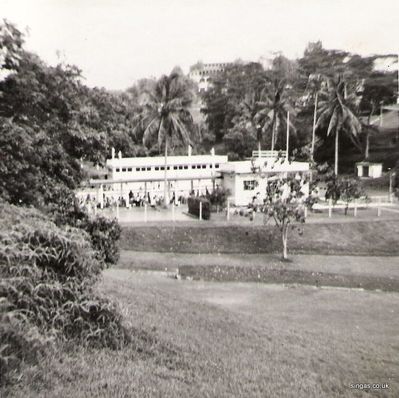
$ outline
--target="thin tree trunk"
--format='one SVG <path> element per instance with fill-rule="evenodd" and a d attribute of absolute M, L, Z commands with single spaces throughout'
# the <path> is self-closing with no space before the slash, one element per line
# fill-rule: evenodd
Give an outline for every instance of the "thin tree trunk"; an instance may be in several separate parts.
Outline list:
<path fill-rule="evenodd" d="M 258 144 L 258 156 L 260 159 L 261 155 L 261 143 L 259 139 Z"/>
<path fill-rule="evenodd" d="M 336 130 L 335 139 L 335 164 L 334 171 L 335 175 L 338 175 L 338 162 L 339 144 L 339 132 L 340 131 Z"/>
<path fill-rule="evenodd" d="M 366 140 L 365 155 L 365 160 L 368 160 L 369 156 L 369 133 L 367 133 L 366 136 Z"/>
<path fill-rule="evenodd" d="M 278 116 L 276 116 L 274 122 L 272 132 L 272 137 L 271 150 L 274 151 L 275 143 L 277 136 L 278 121 Z"/>
<path fill-rule="evenodd" d="M 316 125 L 317 121 L 317 116 L 318 98 L 318 93 L 316 93 L 315 100 L 314 112 L 313 119 L 312 139 L 311 150 L 311 159 L 313 162 L 314 158 L 315 138 Z"/>
<path fill-rule="evenodd" d="M 287 244 L 288 229 L 288 225 L 284 225 L 286 226 L 283 226 L 282 236 L 283 248 L 283 258 L 284 260 L 288 259 Z"/>
<path fill-rule="evenodd" d="M 287 115 L 287 125 L 286 142 L 286 160 L 290 159 L 289 158 L 289 132 L 290 118 L 290 114 L 288 110 Z"/>
<path fill-rule="evenodd" d="M 165 138 L 165 145 L 164 164 L 164 203 L 165 207 L 168 207 L 169 203 L 168 196 L 168 189 L 167 170 L 167 166 L 168 146 L 168 137 L 166 133 Z"/>

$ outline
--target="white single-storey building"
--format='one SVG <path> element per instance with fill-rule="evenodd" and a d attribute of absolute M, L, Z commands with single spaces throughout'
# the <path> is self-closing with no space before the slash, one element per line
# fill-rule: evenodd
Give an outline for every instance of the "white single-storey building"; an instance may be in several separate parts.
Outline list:
<path fill-rule="evenodd" d="M 245 206 L 252 202 L 253 198 L 256 197 L 263 201 L 266 194 L 266 188 L 268 181 L 279 178 L 285 178 L 289 176 L 295 176 L 298 178 L 308 177 L 310 172 L 309 167 L 309 163 L 296 161 L 290 162 L 284 158 L 254 158 L 253 160 L 229 162 L 221 166 L 220 170 L 222 177 L 222 186 L 230 191 L 230 200 L 233 205 L 238 206 Z"/>
<path fill-rule="evenodd" d="M 221 166 L 227 162 L 227 156 L 216 156 L 212 150 L 211 155 L 192 155 L 189 149 L 189 154 L 185 156 L 168 156 L 166 166 L 164 157 L 135 157 L 123 158 L 119 151 L 118 157 L 113 156 L 106 161 L 106 174 L 105 178 L 90 180 L 90 185 L 96 188 L 95 196 L 99 197 L 100 204 L 104 199 L 109 198 L 115 200 L 122 197 L 127 203 L 130 195 L 144 197 L 151 196 L 164 197 L 165 167 L 167 176 L 169 196 L 186 197 L 192 192 L 200 194 L 205 194 L 207 190 L 211 192 L 215 184 L 221 185 L 220 180 L 221 176 L 219 172 Z"/>
<path fill-rule="evenodd" d="M 90 180 L 94 196 L 100 205 L 104 206 L 104 200 L 110 199 L 114 201 L 122 198 L 127 204 L 131 195 L 147 199 L 151 197 L 164 197 L 165 166 L 167 174 L 169 197 L 188 197 L 193 192 L 200 195 L 212 191 L 215 185 L 229 190 L 230 194 L 229 198 L 232 205 L 245 206 L 252 202 L 254 195 L 261 201 L 265 198 L 267 182 L 273 179 L 286 177 L 290 175 L 301 177 L 309 175 L 309 164 L 305 162 L 290 162 L 285 158 L 278 157 L 277 152 L 263 151 L 250 160 L 228 162 L 227 156 L 216 156 L 213 149 L 210 155 L 191 155 L 190 149 L 188 156 L 168 156 L 166 166 L 164 157 L 149 157 L 123 158 L 120 152 L 116 158 L 114 152 L 112 158 L 106 160 L 106 175 L 99 179 Z M 87 194 L 87 190 L 81 192 L 81 196 Z"/>

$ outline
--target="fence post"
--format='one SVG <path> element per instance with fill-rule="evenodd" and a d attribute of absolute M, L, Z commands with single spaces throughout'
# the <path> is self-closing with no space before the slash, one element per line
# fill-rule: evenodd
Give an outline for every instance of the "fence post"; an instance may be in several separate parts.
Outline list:
<path fill-rule="evenodd" d="M 230 216 L 230 201 L 228 197 L 227 202 L 227 219 L 229 222 Z"/>
<path fill-rule="evenodd" d="M 201 222 L 202 218 L 202 203 L 200 200 L 199 207 L 199 219 Z"/>
<path fill-rule="evenodd" d="M 355 198 L 354 205 L 354 217 L 357 217 L 357 201 Z"/>
<path fill-rule="evenodd" d="M 381 215 L 381 198 L 378 198 L 377 214 L 378 217 L 382 216 Z"/>
<path fill-rule="evenodd" d="M 145 203 L 144 206 L 144 222 L 147 223 L 147 203 Z"/>
<path fill-rule="evenodd" d="M 304 216 L 306 220 L 308 213 L 307 215 L 308 211 L 308 209 L 306 205 L 304 208 Z"/>
<path fill-rule="evenodd" d="M 329 214 L 329 218 L 333 217 L 332 216 L 332 200 L 330 197 L 329 202 L 329 210 L 328 208 Z"/>

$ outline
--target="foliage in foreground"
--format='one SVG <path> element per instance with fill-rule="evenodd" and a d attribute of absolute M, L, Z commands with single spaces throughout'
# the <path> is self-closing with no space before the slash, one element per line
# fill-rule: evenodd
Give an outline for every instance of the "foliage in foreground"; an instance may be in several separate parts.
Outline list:
<path fill-rule="evenodd" d="M 19 208 L 0 202 L 0 218 L 2 222 L 0 229 L 0 383 L 5 383 L 17 375 L 21 365 L 25 362 L 36 361 L 56 341 L 67 341 L 92 347 L 104 347 L 119 348 L 129 341 L 128 332 L 116 307 L 105 298 L 94 293 L 93 286 L 100 276 L 105 263 L 98 260 L 87 234 L 79 229 L 68 227 L 59 228 L 36 210 Z"/>
<path fill-rule="evenodd" d="M 76 228 L 80 228 L 89 234 L 91 243 L 93 247 L 97 252 L 97 256 L 100 261 L 104 261 L 107 265 L 112 264 L 116 264 L 119 258 L 119 248 L 118 243 L 121 232 L 121 227 L 116 219 L 110 219 L 100 216 L 90 217 L 86 211 L 80 207 L 73 192 L 65 188 L 61 187 L 54 191 L 49 204 L 45 207 L 45 211 L 49 214 L 57 226 L 63 226 L 68 225 Z"/>

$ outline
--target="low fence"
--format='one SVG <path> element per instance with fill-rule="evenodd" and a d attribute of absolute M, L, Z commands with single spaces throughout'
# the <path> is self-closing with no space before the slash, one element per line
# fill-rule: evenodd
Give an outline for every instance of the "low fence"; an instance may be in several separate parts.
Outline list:
<path fill-rule="evenodd" d="M 304 206 L 305 218 L 336 217 L 343 215 L 343 210 L 347 210 L 350 215 L 355 217 L 360 216 L 359 212 L 363 211 L 362 215 L 369 217 L 380 217 L 383 213 L 390 212 L 393 216 L 396 212 L 399 218 L 399 204 L 397 198 L 392 198 L 392 201 L 388 201 L 387 196 L 374 196 L 367 198 L 362 198 L 349 203 L 339 201 L 335 203 L 331 200 L 320 199 L 310 210 Z M 104 210 L 94 207 L 92 212 L 102 214 L 102 215 L 116 218 L 122 222 L 141 222 L 164 221 L 194 221 L 194 219 L 189 217 L 186 205 L 178 206 L 171 204 L 167 210 L 161 207 L 150 206 L 145 202 L 140 208 L 127 208 L 120 206 L 117 200 L 112 206 Z M 215 222 L 226 221 L 236 222 L 240 220 L 246 219 L 254 224 L 258 224 L 263 222 L 263 213 L 254 211 L 251 207 L 237 207 L 231 204 L 231 199 L 228 199 L 225 207 L 211 217 Z M 202 201 L 198 210 L 197 220 L 202 221 L 209 217 L 205 217 Z"/>

